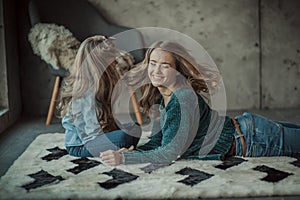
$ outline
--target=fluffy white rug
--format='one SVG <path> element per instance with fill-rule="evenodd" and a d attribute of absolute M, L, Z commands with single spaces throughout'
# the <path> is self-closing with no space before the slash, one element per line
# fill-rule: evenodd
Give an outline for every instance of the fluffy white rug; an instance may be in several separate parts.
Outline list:
<path fill-rule="evenodd" d="M 56 133 L 39 135 L 14 163 L 7 172 L 0 180 L 0 199 L 118 199 L 159 199 L 206 198 L 271 196 L 286 195 L 300 195 L 300 169 L 299 158 L 287 157 L 253 158 L 246 158 L 236 157 L 226 162 L 218 161 L 179 161 L 168 166 L 159 166 L 146 164 L 130 165 L 122 165 L 114 168 L 103 165 L 99 159 L 82 159 L 66 155 L 64 148 L 64 134 Z"/>

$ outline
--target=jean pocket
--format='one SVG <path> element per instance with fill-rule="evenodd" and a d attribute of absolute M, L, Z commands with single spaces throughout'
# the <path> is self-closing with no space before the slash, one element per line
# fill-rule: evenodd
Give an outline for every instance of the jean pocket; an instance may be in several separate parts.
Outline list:
<path fill-rule="evenodd" d="M 279 156 L 281 153 L 283 144 L 282 126 L 278 123 L 275 122 L 260 115 L 254 114 L 244 113 L 243 116 L 247 119 L 249 126 L 251 130 L 248 131 L 249 135 L 248 136 L 249 141 L 248 141 L 247 156 L 255 157 L 264 156 Z"/>

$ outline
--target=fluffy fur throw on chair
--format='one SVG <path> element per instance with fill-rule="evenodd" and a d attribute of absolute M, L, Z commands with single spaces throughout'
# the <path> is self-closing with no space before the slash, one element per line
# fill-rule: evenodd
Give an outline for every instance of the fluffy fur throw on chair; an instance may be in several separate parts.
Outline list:
<path fill-rule="evenodd" d="M 80 43 L 73 35 L 70 31 L 63 26 L 59 26 L 55 24 L 39 23 L 32 27 L 29 33 L 28 38 L 29 41 L 35 54 L 40 56 L 42 60 L 49 64 L 56 70 L 57 70 L 61 67 L 68 70 L 72 67 L 77 51 L 80 45 Z"/>

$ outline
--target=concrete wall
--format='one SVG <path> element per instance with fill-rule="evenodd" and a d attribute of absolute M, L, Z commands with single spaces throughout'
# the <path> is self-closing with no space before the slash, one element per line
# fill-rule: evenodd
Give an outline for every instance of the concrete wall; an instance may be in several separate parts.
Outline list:
<path fill-rule="evenodd" d="M 262 18 L 262 27 L 261 29 L 262 45 L 262 108 L 287 107 L 295 107 L 300 105 L 300 1 L 294 0 L 277 1 L 269 0 L 263 0 L 261 8 Z"/>
<path fill-rule="evenodd" d="M 287 108 L 300 107 L 300 95 L 299 91 L 300 79 L 299 67 L 300 57 L 300 40 L 299 36 L 300 8 L 299 1 L 295 0 L 231 0 L 227 1 L 219 0 L 161 0 L 157 1 L 141 0 L 88 0 L 110 21 L 120 25 L 138 28 L 151 26 L 169 28 L 188 35 L 200 43 L 208 52 L 218 66 L 222 74 L 226 89 L 228 109 L 275 108 Z M 19 7 L 23 17 L 19 19 L 22 27 L 20 31 L 21 49 L 21 62 L 22 86 L 24 105 L 24 112 L 31 115 L 46 115 L 50 100 L 54 79 L 48 71 L 46 64 L 33 54 L 27 40 L 27 34 L 30 28 L 26 11 L 27 6 L 24 0 Z"/>
<path fill-rule="evenodd" d="M 223 76 L 227 96 L 228 108 L 233 109 L 300 107 L 300 93 L 299 89 L 300 83 L 299 48 L 300 36 L 300 2 L 296 0 L 277 1 L 271 0 L 232 0 L 228 1 L 214 0 L 190 0 L 186 1 L 180 0 L 151 1 L 145 0 L 118 0 L 114 1 L 98 0 L 88 0 L 97 7 L 99 11 L 105 14 L 110 21 L 130 27 L 144 27 L 149 26 L 169 28 L 188 35 L 200 43 L 207 50 L 218 66 Z"/>
<path fill-rule="evenodd" d="M 132 27 L 145 27 L 143 26 L 163 27 L 175 30 L 188 35 L 200 43 L 208 52 L 219 67 L 224 79 L 227 95 L 228 108 L 233 109 L 250 108 L 259 107 L 259 78 L 257 75 L 259 72 L 259 48 L 256 46 L 259 40 L 258 35 L 258 6 L 257 1 L 248 0 L 250 1 L 230 0 L 232 1 L 206 0 L 197 1 L 167 0 L 163 1 L 131 0 L 108 1 L 102 0 L 89 0 L 114 23 Z M 248 8 L 243 12 L 239 11 L 243 7 Z"/>

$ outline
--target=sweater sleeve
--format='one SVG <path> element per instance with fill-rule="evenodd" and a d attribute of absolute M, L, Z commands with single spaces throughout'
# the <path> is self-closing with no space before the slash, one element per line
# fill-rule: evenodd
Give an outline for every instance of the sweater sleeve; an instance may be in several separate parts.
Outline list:
<path fill-rule="evenodd" d="M 199 117 L 199 113 L 198 102 L 195 94 L 190 92 L 188 94 L 184 93 L 174 93 L 170 101 L 165 109 L 165 113 L 162 122 L 162 128 L 161 132 L 162 134 L 160 146 L 154 149 L 148 151 L 136 152 L 122 152 L 124 159 L 124 164 L 145 163 L 170 163 L 175 160 L 183 154 L 192 142 L 197 132 Z"/>
<path fill-rule="evenodd" d="M 160 126 L 159 121 L 155 120 L 153 123 L 151 132 L 152 134 L 149 138 L 150 140 L 146 143 L 141 146 L 138 146 L 136 149 L 139 151 L 146 151 L 154 149 L 160 146 L 161 145 L 162 137 L 162 132 Z"/>
<path fill-rule="evenodd" d="M 136 149 L 139 151 L 146 151 L 154 149 L 160 146 L 161 145 L 162 135 L 161 130 L 160 132 L 153 136 L 151 136 L 149 141 L 141 146 L 137 147 Z"/>

